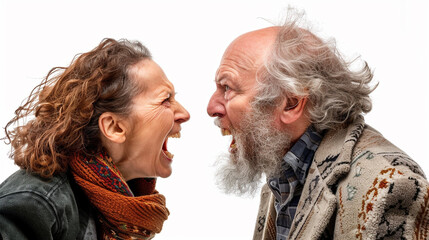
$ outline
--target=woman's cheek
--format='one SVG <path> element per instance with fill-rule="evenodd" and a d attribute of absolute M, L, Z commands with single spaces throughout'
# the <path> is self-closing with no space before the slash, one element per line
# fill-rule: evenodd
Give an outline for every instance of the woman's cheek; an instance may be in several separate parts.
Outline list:
<path fill-rule="evenodd" d="M 173 112 L 169 109 L 165 109 L 164 113 L 162 114 L 161 115 L 161 119 L 158 120 L 162 123 L 162 129 L 170 132 L 174 125 L 174 116 Z"/>

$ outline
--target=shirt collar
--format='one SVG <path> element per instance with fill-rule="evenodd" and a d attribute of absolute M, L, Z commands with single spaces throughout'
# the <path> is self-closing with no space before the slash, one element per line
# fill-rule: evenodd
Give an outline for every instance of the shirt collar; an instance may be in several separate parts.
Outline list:
<path fill-rule="evenodd" d="M 289 168 L 289 173 L 292 168 L 295 178 L 302 184 L 304 184 L 309 168 L 313 160 L 314 155 L 324 135 L 318 132 L 317 132 L 313 126 L 311 125 L 305 132 L 283 157 L 282 168 L 282 173 L 285 173 Z"/>

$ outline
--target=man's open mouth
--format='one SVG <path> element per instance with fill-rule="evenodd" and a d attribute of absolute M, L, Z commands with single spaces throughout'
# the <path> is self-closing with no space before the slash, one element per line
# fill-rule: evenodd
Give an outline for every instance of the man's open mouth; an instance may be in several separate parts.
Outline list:
<path fill-rule="evenodd" d="M 166 157 L 171 160 L 172 158 L 173 160 L 174 155 L 167 150 L 167 146 L 168 138 L 180 138 L 181 136 L 180 132 L 179 132 L 172 134 L 168 136 L 167 137 L 164 142 L 162 148 L 162 150 Z"/>
<path fill-rule="evenodd" d="M 232 135 L 230 130 L 223 128 L 221 128 L 221 132 L 223 136 L 226 136 L 231 135 L 232 137 L 231 143 L 229 148 L 229 152 L 233 153 L 237 150 L 236 143 L 234 136 Z"/>

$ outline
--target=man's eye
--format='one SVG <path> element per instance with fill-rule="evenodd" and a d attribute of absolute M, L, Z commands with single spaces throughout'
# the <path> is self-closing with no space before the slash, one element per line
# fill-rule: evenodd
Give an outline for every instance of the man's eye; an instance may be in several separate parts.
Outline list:
<path fill-rule="evenodd" d="M 224 90 L 226 91 L 230 90 L 230 87 L 228 85 L 224 85 Z"/>

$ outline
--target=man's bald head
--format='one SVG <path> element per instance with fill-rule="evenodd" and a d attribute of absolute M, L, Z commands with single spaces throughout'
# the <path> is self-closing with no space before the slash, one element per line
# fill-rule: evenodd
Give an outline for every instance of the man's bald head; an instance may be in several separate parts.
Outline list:
<path fill-rule="evenodd" d="M 269 54 L 271 49 L 275 42 L 278 33 L 280 28 L 276 26 L 261 29 L 246 33 L 236 38 L 228 47 L 225 51 L 222 59 L 234 57 L 240 58 L 243 64 L 242 68 L 243 67 L 249 68 L 250 67 L 254 67 L 259 68 L 266 59 Z"/>

